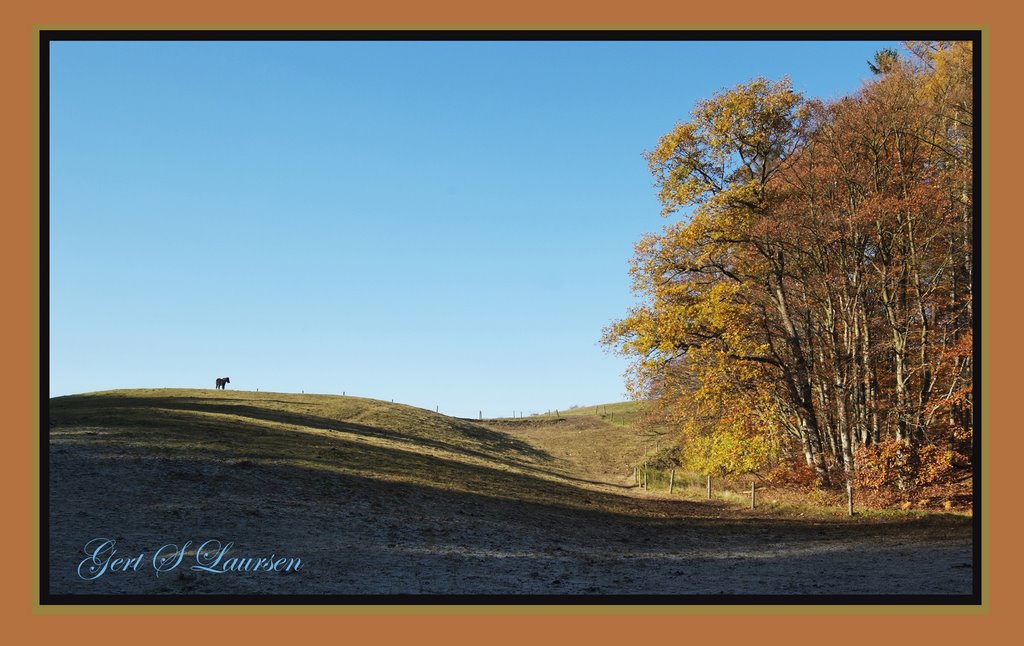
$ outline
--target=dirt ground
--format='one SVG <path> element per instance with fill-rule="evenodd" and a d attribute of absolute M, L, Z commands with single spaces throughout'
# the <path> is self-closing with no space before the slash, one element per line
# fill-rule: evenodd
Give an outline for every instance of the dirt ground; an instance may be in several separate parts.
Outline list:
<path fill-rule="evenodd" d="M 768 518 L 718 502 L 692 502 L 648 497 L 623 483 L 579 486 L 578 496 L 612 500 L 622 512 L 544 504 L 348 474 L 324 473 L 288 465 L 271 466 L 198 459 L 176 459 L 123 450 L 113 454 L 105 444 L 65 443 L 58 428 L 51 443 L 49 584 L 51 594 L 123 594 L 538 595 L 711 595 L 970 594 L 973 568 L 970 527 L 963 519 L 940 517 L 927 522 L 887 521 L 844 523 Z M 195 546 L 209 539 L 234 543 L 215 570 L 232 557 L 301 558 L 298 571 L 195 571 Z M 98 537 L 115 541 L 116 557 L 142 557 L 136 566 L 87 579 L 79 575 L 105 559 L 86 556 L 85 545 Z M 177 567 L 158 574 L 153 563 L 154 552 L 168 544 L 180 545 L 193 541 Z"/>

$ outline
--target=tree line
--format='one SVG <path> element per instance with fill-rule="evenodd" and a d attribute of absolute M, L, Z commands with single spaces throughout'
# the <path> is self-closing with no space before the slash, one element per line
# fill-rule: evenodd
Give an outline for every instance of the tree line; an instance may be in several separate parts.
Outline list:
<path fill-rule="evenodd" d="M 687 462 L 706 472 L 753 472 L 801 464 L 821 486 L 846 480 L 858 471 L 877 475 L 878 485 L 907 488 L 916 480 L 954 478 L 969 472 L 973 424 L 973 55 L 971 42 L 907 42 L 904 52 L 881 50 L 869 64 L 874 75 L 856 92 L 829 102 L 803 96 L 786 80 L 754 79 L 699 102 L 686 122 L 677 124 L 646 156 L 669 225 L 637 242 L 630 271 L 639 304 L 604 331 L 603 343 L 633 358 L 627 382 L 634 397 L 652 400 L 661 419 L 679 430 Z"/>

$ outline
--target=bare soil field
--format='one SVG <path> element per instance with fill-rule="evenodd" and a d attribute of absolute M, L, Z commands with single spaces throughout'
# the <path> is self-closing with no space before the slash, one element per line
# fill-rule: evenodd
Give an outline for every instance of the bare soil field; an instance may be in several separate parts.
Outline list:
<path fill-rule="evenodd" d="M 615 473 L 619 449 L 588 461 L 587 451 L 602 452 L 611 428 L 559 426 L 578 445 L 581 463 L 607 465 L 583 470 L 580 462 L 545 449 L 544 428 L 470 422 L 408 407 L 349 397 L 189 390 L 112 391 L 51 400 L 49 438 L 48 574 L 50 594 L 231 595 L 877 595 L 970 594 L 973 568 L 970 518 L 947 514 L 832 519 L 783 517 L 720 501 L 687 500 L 638 491 L 624 472 Z"/>

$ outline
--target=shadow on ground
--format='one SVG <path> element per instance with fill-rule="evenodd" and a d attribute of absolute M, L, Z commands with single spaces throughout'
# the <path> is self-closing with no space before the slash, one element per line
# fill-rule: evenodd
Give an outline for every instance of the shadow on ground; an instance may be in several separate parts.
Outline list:
<path fill-rule="evenodd" d="M 49 452 L 49 587 L 54 594 L 323 594 L 335 595 L 420 594 L 967 594 L 971 579 L 969 519 L 938 515 L 911 521 L 893 518 L 845 522 L 761 517 L 721 502 L 654 499 L 564 476 L 548 466 L 550 456 L 503 434 L 460 421 L 450 428 L 387 429 L 306 412 L 268 409 L 239 397 L 236 404 L 195 398 L 127 396 L 52 403 Z M 86 581 L 76 574 L 87 542 L 100 536 L 115 541 L 121 554 L 152 556 L 162 545 L 215 540 L 234 543 L 232 557 L 280 555 L 303 560 L 299 572 L 193 572 L 186 557 L 180 570 L 156 576 L 151 565 Z M 304 434 L 291 426 L 324 431 Z"/>

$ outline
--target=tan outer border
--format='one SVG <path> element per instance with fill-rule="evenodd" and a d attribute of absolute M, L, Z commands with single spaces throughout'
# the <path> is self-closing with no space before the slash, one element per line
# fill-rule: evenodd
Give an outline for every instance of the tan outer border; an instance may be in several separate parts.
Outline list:
<path fill-rule="evenodd" d="M 734 2 L 725 7 L 656 0 L 645 3 L 546 2 L 530 0 L 507 6 L 476 2 L 392 3 L 339 8 L 330 2 L 302 2 L 266 7 L 238 1 L 213 3 L 183 0 L 171 6 L 120 1 L 81 3 L 53 0 L 38 7 L 2 10 L 3 78 L 9 87 L 3 102 L 5 137 L 4 195 L 11 203 L 5 214 L 4 295 L 11 304 L 5 318 L 8 366 L 3 377 L 12 417 L 7 432 L 4 501 L 12 521 L 2 535 L 6 565 L 4 614 L 9 628 L 31 631 L 36 642 L 171 643 L 334 639 L 391 643 L 395 640 L 469 642 L 517 643 L 543 635 L 543 641 L 597 641 L 602 643 L 669 640 L 765 643 L 856 643 L 870 639 L 959 643 L 983 633 L 994 641 L 999 629 L 1015 626 L 1013 602 L 1017 565 L 1010 549 L 1014 537 L 1011 460 L 1020 448 L 1019 434 L 1006 412 L 1015 375 L 1008 370 L 1015 345 L 1007 327 L 1017 327 L 1011 308 L 1018 269 L 1006 262 L 1014 257 L 1008 246 L 1020 239 L 1009 231 L 1012 215 L 998 217 L 997 236 L 991 236 L 992 217 L 1007 200 L 1005 190 L 994 196 L 989 188 L 1014 186 L 1008 174 L 1017 168 L 1009 154 L 1017 134 L 1010 92 L 1018 85 L 1010 46 L 1018 37 L 1009 13 L 979 1 L 966 6 L 942 0 L 917 5 L 870 0 L 853 7 L 806 1 L 779 3 Z M 983 195 L 985 389 L 984 393 L 986 558 L 1000 565 L 987 568 L 986 607 L 966 615 L 941 608 L 699 608 L 679 617 L 673 608 L 588 608 L 566 617 L 564 608 L 519 608 L 513 616 L 498 608 L 363 608 L 343 610 L 315 607 L 239 608 L 246 616 L 220 616 L 227 608 L 177 609 L 115 608 L 76 610 L 73 616 L 55 616 L 35 606 L 35 534 L 38 493 L 34 481 L 38 357 L 33 355 L 38 327 L 36 258 L 35 179 L 38 158 L 34 138 L 36 29 L 45 28 L 577 28 L 684 29 L 979 28 L 985 29 L 986 105 L 983 145 L 986 172 Z M 988 363 L 993 339 L 1002 359 L 994 366 Z M 1001 301 L 993 297 L 994 290 L 1005 290 Z M 992 131 L 1000 133 L 993 151 Z M 992 439 L 992 428 L 1003 431 Z"/>

